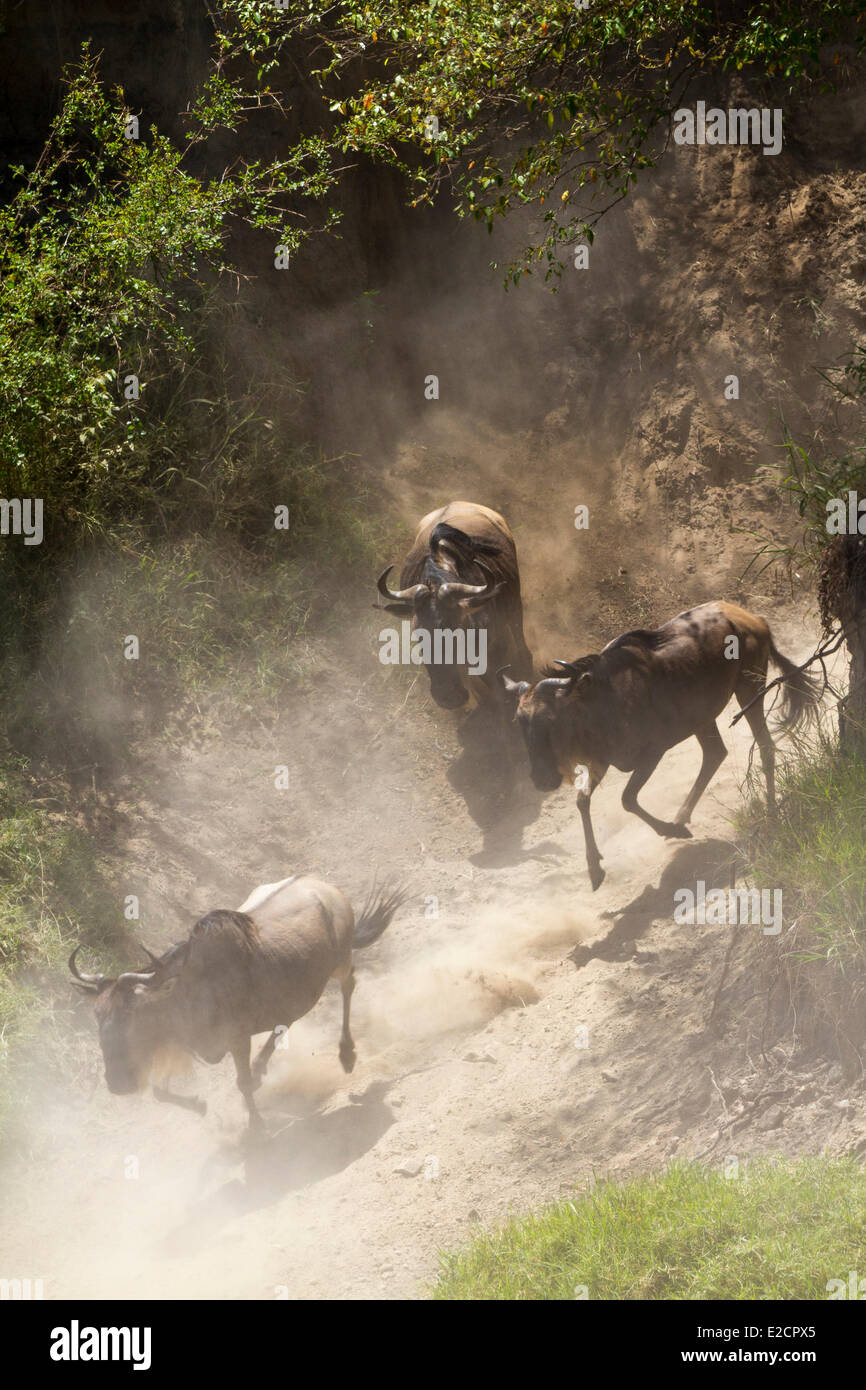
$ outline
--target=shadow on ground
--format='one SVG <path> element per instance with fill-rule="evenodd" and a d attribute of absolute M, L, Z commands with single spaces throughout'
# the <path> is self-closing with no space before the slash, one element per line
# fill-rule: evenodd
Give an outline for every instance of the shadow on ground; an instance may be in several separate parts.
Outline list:
<path fill-rule="evenodd" d="M 247 1213 L 273 1204 L 288 1192 L 308 1187 L 345 1169 L 376 1144 L 393 1122 L 393 1113 L 384 1101 L 392 1081 L 374 1082 L 358 1101 L 325 1113 L 315 1113 L 295 1119 L 264 1141 L 256 1141 L 247 1149 L 243 1177 L 232 1179 L 192 1206 L 186 1220 L 169 1233 L 161 1243 L 161 1253 L 168 1255 L 188 1254 L 203 1247 L 225 1224 Z"/>
<path fill-rule="evenodd" d="M 621 909 L 603 915 L 613 921 L 613 925 L 606 934 L 588 943 L 580 943 L 568 956 L 578 968 L 596 958 L 611 961 L 619 960 L 630 953 L 633 946 L 649 929 L 653 922 L 662 919 L 673 921 L 675 891 L 684 888 L 694 888 L 698 879 L 703 880 L 707 889 L 732 887 L 739 858 L 731 844 L 720 839 L 711 839 L 701 842 L 689 841 L 680 846 L 663 872 L 657 886 L 647 885 L 635 899 Z"/>

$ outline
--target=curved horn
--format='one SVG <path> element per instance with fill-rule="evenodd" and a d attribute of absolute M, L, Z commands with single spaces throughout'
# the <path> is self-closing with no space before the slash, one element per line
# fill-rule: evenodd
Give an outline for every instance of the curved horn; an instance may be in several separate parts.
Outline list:
<path fill-rule="evenodd" d="M 501 678 L 503 686 L 506 692 L 521 697 L 530 687 L 530 682 L 526 681 L 515 682 L 505 674 L 510 668 L 510 664 L 498 669 L 496 674 Z"/>
<path fill-rule="evenodd" d="M 381 574 L 377 582 L 377 587 L 380 594 L 390 602 L 409 605 L 413 604 L 416 598 L 427 589 L 427 585 L 419 583 L 402 590 L 390 590 L 387 584 L 387 578 L 394 566 L 390 564 L 387 569 Z"/>
<path fill-rule="evenodd" d="M 568 671 L 574 676 L 576 676 L 582 673 L 581 669 L 575 664 L 559 659 L 555 659 L 554 664 Z"/>
<path fill-rule="evenodd" d="M 549 693 L 554 692 L 558 689 L 568 689 L 574 684 L 575 675 L 562 678 L 548 677 L 538 682 L 535 690 L 542 695 Z"/>
<path fill-rule="evenodd" d="M 481 560 L 475 560 L 476 565 L 486 576 L 485 582 L 479 585 L 475 585 L 459 581 L 447 581 L 439 586 L 439 597 L 446 597 L 462 599 L 467 598 L 486 599 L 492 597 L 496 584 L 496 580 L 491 570 Z"/>
<path fill-rule="evenodd" d="M 145 985 L 154 985 L 157 981 L 155 972 L 124 972 L 118 978 L 117 983 L 139 983 Z"/>
<path fill-rule="evenodd" d="M 76 965 L 76 958 L 81 946 L 79 943 L 70 955 L 68 965 L 76 983 L 81 988 L 89 992 L 97 992 L 106 982 L 106 977 L 102 975 L 92 975 L 81 972 Z"/>
<path fill-rule="evenodd" d="M 146 955 L 151 963 L 152 972 L 159 973 L 162 969 L 162 961 L 155 955 L 142 943 L 138 942 L 139 949 Z M 146 973 L 152 973 L 149 971 Z"/>

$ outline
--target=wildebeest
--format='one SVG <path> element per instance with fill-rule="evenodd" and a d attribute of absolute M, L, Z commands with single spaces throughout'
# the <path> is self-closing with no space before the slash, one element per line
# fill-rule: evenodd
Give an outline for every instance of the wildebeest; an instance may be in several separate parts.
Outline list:
<path fill-rule="evenodd" d="M 82 973 L 76 966 L 77 947 L 68 961 L 77 986 L 93 995 L 108 1088 L 117 1095 L 141 1091 L 166 1054 L 180 1051 L 216 1064 L 230 1051 L 236 1068 L 237 1083 L 248 1107 L 251 1131 L 262 1125 L 253 1098 L 281 1032 L 313 1008 L 331 977 L 339 982 L 344 999 L 339 1054 L 344 1071 L 352 1071 L 356 1055 L 349 1027 L 350 1003 L 354 986 L 353 951 L 370 945 L 382 935 L 404 897 L 402 891 L 373 891 L 356 922 L 351 904 L 340 890 L 311 876 L 296 876 L 257 888 L 237 910 L 210 911 L 195 924 L 188 939 L 157 957 L 147 950 L 148 966 L 113 978 Z M 155 1086 L 156 1098 L 203 1110 L 203 1106 Z M 251 1036 L 267 1031 L 271 1035 L 250 1067 Z"/>
<path fill-rule="evenodd" d="M 776 649 L 767 622 L 737 605 L 723 601 L 704 604 L 684 612 L 659 629 L 629 631 L 608 644 L 600 654 L 590 654 L 574 662 L 556 661 L 565 675 L 548 674 L 534 685 L 501 675 L 505 688 L 516 701 L 516 716 L 527 744 L 533 781 L 542 791 L 558 788 L 564 776 L 575 783 L 585 839 L 587 864 L 594 891 L 605 877 L 590 818 L 590 797 L 610 765 L 631 773 L 621 803 L 663 836 L 689 838 L 687 823 L 699 799 L 727 752 L 715 722 L 733 694 L 744 708 L 764 687 L 769 659 L 784 673 L 783 730 L 788 731 L 815 712 L 817 697 L 815 683 Z M 637 796 L 666 751 L 693 734 L 704 752 L 700 772 L 674 822 L 662 821 L 638 805 Z M 765 718 L 762 699 L 745 712 L 761 754 L 770 808 L 775 807 L 774 746 Z"/>
<path fill-rule="evenodd" d="M 431 651 L 435 650 L 434 637 L 446 654 L 444 659 L 425 661 L 433 700 L 443 708 L 456 709 L 466 704 L 471 688 L 497 695 L 496 669 L 508 664 L 520 679 L 530 679 L 533 662 L 524 637 L 522 604 L 515 541 L 503 517 L 485 506 L 456 500 L 422 518 L 411 550 L 404 563 L 398 591 L 388 588 L 389 566 L 378 579 L 378 590 L 386 600 L 386 610 L 411 617 L 413 634 L 429 634 Z M 457 659 L 443 639 L 450 634 L 467 633 L 472 629 L 486 632 L 486 672 L 470 677 L 466 663 Z"/>

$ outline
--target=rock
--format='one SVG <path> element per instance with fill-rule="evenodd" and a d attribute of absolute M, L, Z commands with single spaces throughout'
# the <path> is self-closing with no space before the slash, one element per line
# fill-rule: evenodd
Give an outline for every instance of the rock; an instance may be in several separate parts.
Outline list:
<path fill-rule="evenodd" d="M 406 1158 L 391 1171 L 405 1176 L 414 1177 L 419 1175 L 423 1167 L 423 1159 L 412 1159 Z"/>
<path fill-rule="evenodd" d="M 605 1069 L 601 1073 L 602 1079 L 610 1083 L 615 1083 L 619 1081 L 619 1077 L 613 1070 Z"/>

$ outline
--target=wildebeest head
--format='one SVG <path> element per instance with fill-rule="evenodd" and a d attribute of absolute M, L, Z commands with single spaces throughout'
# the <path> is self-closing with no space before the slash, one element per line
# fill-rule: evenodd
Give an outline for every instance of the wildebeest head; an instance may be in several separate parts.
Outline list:
<path fill-rule="evenodd" d="M 581 706 L 592 698 L 593 668 L 599 659 L 595 654 L 574 663 L 556 661 L 555 665 L 562 668 L 567 674 L 563 676 L 547 676 L 534 684 L 526 681 L 514 682 L 507 674 L 507 667 L 499 671 L 505 691 L 516 704 L 516 718 L 526 743 L 533 783 L 541 791 L 553 791 L 561 785 L 563 762 L 570 768 L 575 758 L 575 751 L 570 745 L 580 725 Z"/>
<path fill-rule="evenodd" d="M 85 974 L 75 965 L 78 946 L 68 960 L 76 987 L 92 995 L 105 1067 L 105 1077 L 108 1088 L 113 1094 L 130 1094 L 141 1090 L 147 1083 L 154 1060 L 166 1041 L 164 1006 L 176 982 L 176 975 L 168 974 L 166 964 L 144 948 L 150 963 L 143 971 L 123 973 L 116 977 Z"/>
<path fill-rule="evenodd" d="M 436 650 L 435 634 L 440 633 L 439 646 L 446 652 L 454 647 L 443 638 L 445 633 L 456 633 L 478 626 L 474 614 L 497 596 L 504 586 L 480 559 L 474 562 L 486 577 L 481 585 L 465 582 L 430 558 L 425 568 L 423 581 L 401 590 L 390 590 L 387 580 L 394 566 L 389 566 L 378 579 L 378 591 L 387 601 L 385 610 L 411 616 L 413 632 L 429 632 L 431 653 Z M 455 660 L 425 662 L 430 681 L 431 695 L 440 708 L 458 709 L 468 701 L 468 692 L 462 674 L 462 668 Z"/>

